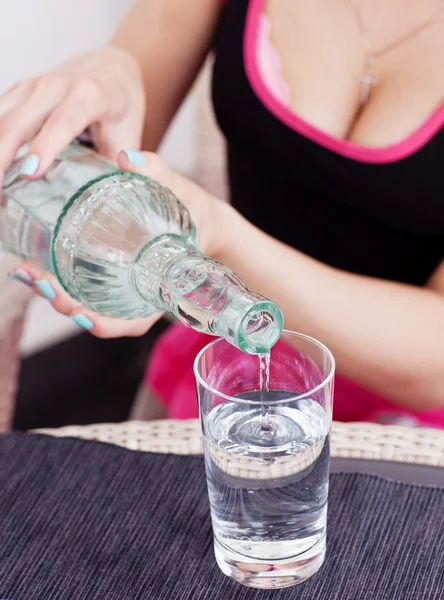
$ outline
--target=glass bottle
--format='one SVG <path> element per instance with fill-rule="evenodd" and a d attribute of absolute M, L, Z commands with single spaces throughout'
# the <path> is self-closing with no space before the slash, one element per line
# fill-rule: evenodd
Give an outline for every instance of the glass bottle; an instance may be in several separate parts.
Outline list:
<path fill-rule="evenodd" d="M 170 190 L 143 176 L 116 170 L 116 166 L 78 142 L 74 142 L 61 153 L 43 176 L 35 180 L 25 180 L 19 175 L 26 148 L 21 151 L 5 176 L 0 204 L 0 248 L 29 260 L 37 260 L 44 269 L 53 272 L 65 290 L 85 307 L 106 316 L 117 318 L 146 317 L 158 311 L 170 312 L 183 323 L 199 331 L 222 337 L 245 352 L 257 354 L 267 353 L 280 336 L 283 325 L 282 312 L 275 303 L 249 290 L 241 279 L 227 267 L 201 254 L 196 246 L 196 232 L 188 211 Z"/>

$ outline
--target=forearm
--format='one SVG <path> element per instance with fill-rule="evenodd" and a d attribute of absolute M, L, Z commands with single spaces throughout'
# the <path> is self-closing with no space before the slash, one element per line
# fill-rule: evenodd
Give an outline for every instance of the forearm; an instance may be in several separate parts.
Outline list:
<path fill-rule="evenodd" d="M 156 150 L 169 124 L 192 84 L 208 52 L 217 24 L 221 5 L 220 0 L 135 0 L 134 4 L 112 39 L 111 43 L 130 53 L 138 60 L 143 74 L 147 105 L 143 145 L 145 150 Z"/>
<path fill-rule="evenodd" d="M 216 258 L 227 264 L 245 280 L 251 288 L 276 301 L 284 311 L 286 328 L 306 333 L 319 339 L 331 349 L 337 361 L 338 371 L 364 386 L 402 405 L 428 409 L 444 406 L 444 297 L 435 291 L 351 274 L 322 264 L 264 234 L 246 221 L 231 208 L 227 206 L 219 223 L 224 241 Z"/>

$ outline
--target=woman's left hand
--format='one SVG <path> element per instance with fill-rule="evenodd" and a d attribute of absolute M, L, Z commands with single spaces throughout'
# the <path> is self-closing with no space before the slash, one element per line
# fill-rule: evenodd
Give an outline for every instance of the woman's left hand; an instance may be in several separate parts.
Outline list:
<path fill-rule="evenodd" d="M 219 205 L 225 204 L 186 178 L 174 172 L 155 154 L 128 150 L 118 154 L 117 161 L 120 169 L 139 173 L 147 176 L 170 188 L 188 209 L 197 228 L 199 249 L 205 254 L 212 257 L 217 251 L 216 239 L 217 219 L 215 213 Z M 88 330 L 94 335 L 101 338 L 130 337 L 140 336 L 147 332 L 161 316 L 162 312 L 151 316 L 152 317 L 127 320 L 104 317 L 84 308 L 64 291 L 52 273 L 42 272 L 34 263 L 26 262 L 21 264 L 10 274 L 11 278 L 31 286 L 35 293 L 47 299 L 58 312 L 71 318 L 81 327 Z"/>

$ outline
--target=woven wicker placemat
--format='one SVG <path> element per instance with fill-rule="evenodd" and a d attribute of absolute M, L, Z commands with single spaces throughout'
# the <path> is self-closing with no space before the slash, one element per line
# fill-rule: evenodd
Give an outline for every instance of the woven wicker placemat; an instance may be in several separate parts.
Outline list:
<path fill-rule="evenodd" d="M 444 467 L 444 431 L 425 428 L 412 428 L 364 423 L 347 423 L 333 422 L 331 452 L 332 457 L 356 458 L 393 461 Z M 58 429 L 43 429 L 39 431 L 58 437 L 72 437 L 102 441 L 134 450 L 185 455 L 196 455 L 202 453 L 202 444 L 199 421 L 194 419 L 181 421 L 171 420 L 161 420 L 145 422 L 131 421 L 116 424 L 110 423 L 82 426 L 71 426 Z"/>

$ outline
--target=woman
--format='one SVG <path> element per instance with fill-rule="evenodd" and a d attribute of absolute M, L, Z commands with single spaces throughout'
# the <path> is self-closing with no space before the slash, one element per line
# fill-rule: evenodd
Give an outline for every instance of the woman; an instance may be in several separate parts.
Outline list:
<path fill-rule="evenodd" d="M 216 51 L 213 92 L 216 114 L 228 144 L 229 176 L 233 209 L 171 171 L 155 156 L 131 150 L 119 155 L 119 166 L 153 176 L 172 188 L 190 210 L 197 225 L 202 249 L 240 274 L 252 288 L 275 300 L 284 310 L 286 327 L 313 335 L 333 350 L 341 377 L 336 396 L 336 419 L 389 418 L 392 413 L 413 415 L 418 422 L 444 427 L 444 212 L 442 205 L 444 182 L 439 168 L 444 149 L 444 18 L 443 0 L 406 3 L 400 0 L 231 0 L 224 6 L 217 0 L 137 0 L 108 48 L 74 60 L 50 74 L 18 85 L 1 99 L 0 168 L 6 169 L 19 145 L 35 136 L 22 175 L 35 178 L 42 174 L 59 150 L 88 127 L 98 150 L 111 157 L 123 147 L 155 149 L 213 43 Z M 86 313 L 65 296 L 50 275 L 38 273 L 32 265 L 24 265 L 21 271 L 56 308 L 99 336 L 141 335 L 153 321 L 116 322 Z"/>

